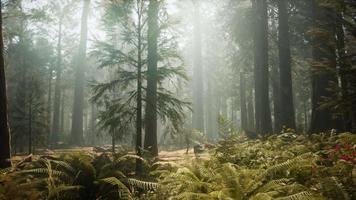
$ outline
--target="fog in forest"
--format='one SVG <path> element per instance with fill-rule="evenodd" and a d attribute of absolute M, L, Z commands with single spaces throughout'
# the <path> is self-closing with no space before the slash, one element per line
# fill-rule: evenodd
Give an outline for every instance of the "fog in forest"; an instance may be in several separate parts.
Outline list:
<path fill-rule="evenodd" d="M 65 199 L 151 199 L 337 199 L 353 199 L 356 193 L 352 185 L 344 186 L 349 182 L 355 184 L 356 78 L 356 4 L 349 0 L 1 0 L 1 9 L 0 110 L 0 169 L 0 199 L 23 199 L 5 192 L 15 188 L 11 183 L 26 184 L 30 181 L 45 181 L 33 174 L 48 175 L 46 190 L 30 191 L 24 199 L 58 199 L 62 190 L 67 192 Z M 70 181 L 62 180 L 63 176 L 76 177 L 71 173 L 90 165 L 95 171 L 89 186 L 75 178 Z M 299 189 L 276 193 L 269 188 L 300 184 Z M 12 178 L 17 173 L 29 174 L 28 180 Z M 226 177 L 240 177 L 234 187 Z M 105 194 L 108 184 L 120 190 Z M 338 174 L 333 174 L 337 166 L 344 170 Z M 293 171 L 297 165 L 306 167 L 297 172 Z M 191 175 L 192 186 L 184 186 Z M 322 179 L 321 170 L 331 179 Z M 352 175 L 341 180 L 341 173 Z M 303 170 L 312 167 L 307 174 Z"/>

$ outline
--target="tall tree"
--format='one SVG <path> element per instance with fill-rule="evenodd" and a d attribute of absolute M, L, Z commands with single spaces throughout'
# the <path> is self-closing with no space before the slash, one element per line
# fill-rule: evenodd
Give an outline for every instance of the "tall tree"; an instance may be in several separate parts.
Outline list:
<path fill-rule="evenodd" d="M 288 20 L 289 16 L 287 8 L 288 10 L 287 4 L 288 6 L 287 0 L 279 0 L 278 3 L 278 34 L 279 63 L 280 81 L 279 80 L 280 86 L 280 102 L 282 106 L 280 108 L 280 115 L 281 125 L 290 128 L 295 128 L 295 113 L 293 99 L 292 83 L 291 64 L 291 52 L 290 48 L 289 29 Z"/>
<path fill-rule="evenodd" d="M 272 127 L 270 106 L 269 95 L 269 82 L 268 49 L 268 23 L 267 4 L 267 0 L 260 0 L 254 2 L 256 14 L 255 31 L 255 67 L 255 92 L 256 124 L 256 128 L 257 132 L 263 135 L 267 134 L 272 132 Z"/>
<path fill-rule="evenodd" d="M 82 145 L 84 141 L 83 140 L 83 118 L 84 96 L 85 75 L 86 59 L 87 40 L 88 30 L 88 19 L 90 0 L 83 0 L 83 7 L 81 21 L 81 31 L 79 49 L 78 53 L 77 58 L 75 73 L 75 77 L 74 100 L 73 106 L 72 123 L 72 127 L 71 131 L 72 141 L 74 145 Z"/>
<path fill-rule="evenodd" d="M 194 1 L 194 20 L 193 18 L 194 24 L 193 37 L 194 41 L 193 58 L 193 128 L 194 128 L 204 133 L 204 105 L 203 101 L 204 91 L 203 78 L 202 55 L 202 41 L 200 15 L 200 9 L 198 1 Z"/>
<path fill-rule="evenodd" d="M 137 11 L 138 19 L 137 32 L 138 36 L 137 47 L 137 86 L 136 115 L 136 153 L 138 156 L 142 156 L 142 102 L 142 75 L 143 61 L 142 57 L 143 51 L 143 40 L 142 42 L 143 37 L 142 22 L 143 18 L 144 6 L 143 7 L 144 2 L 142 1 L 137 1 L 138 6 Z M 136 174 L 140 174 L 142 171 L 142 162 L 139 158 L 136 161 Z"/>
<path fill-rule="evenodd" d="M 312 112 L 310 130 L 311 133 L 321 132 L 340 127 L 340 121 L 333 116 L 333 112 L 328 107 L 322 106 L 322 104 L 326 98 L 331 98 L 334 94 L 330 89 L 330 83 L 337 83 L 336 68 L 335 41 L 335 30 L 333 21 L 328 18 L 327 14 L 328 10 L 318 5 L 317 1 L 312 1 L 313 25 L 313 32 L 314 32 L 312 40 L 312 59 L 313 57 L 312 66 Z"/>
<path fill-rule="evenodd" d="M 145 149 L 149 150 L 152 155 L 154 156 L 158 155 L 157 138 L 157 72 L 158 54 L 157 50 L 159 33 L 158 16 L 159 8 L 159 4 L 158 0 L 149 0 L 148 17 L 148 51 L 147 80 L 147 93 L 145 122 L 145 139 L 144 143 Z"/>
<path fill-rule="evenodd" d="M 0 0 L 0 168 L 6 168 L 11 166 L 10 153 L 10 131 L 8 125 L 7 104 L 6 86 L 5 73 L 5 66 L 4 57 L 3 52 L 4 54 L 4 48 L 2 30 L 2 4 Z"/>
<path fill-rule="evenodd" d="M 248 118 L 246 98 L 246 81 L 244 71 L 241 71 L 240 74 L 240 97 L 241 115 L 241 127 L 243 130 L 247 130 L 248 128 Z"/>
<path fill-rule="evenodd" d="M 51 147 L 55 147 L 59 139 L 60 129 L 60 105 L 62 74 L 62 32 L 64 13 L 63 14 L 64 10 L 63 7 L 59 12 L 58 32 L 57 51 L 56 75 L 54 94 L 53 107 L 53 112 L 52 116 L 53 118 L 52 122 L 51 139 Z"/>

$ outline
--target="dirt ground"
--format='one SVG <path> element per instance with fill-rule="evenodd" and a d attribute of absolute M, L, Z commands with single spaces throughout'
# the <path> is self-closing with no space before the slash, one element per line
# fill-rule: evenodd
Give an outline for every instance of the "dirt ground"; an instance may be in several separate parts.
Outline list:
<path fill-rule="evenodd" d="M 195 155 L 192 148 L 189 151 L 187 155 L 186 150 L 187 149 L 183 149 L 179 150 L 165 151 L 160 151 L 158 156 L 159 160 L 166 161 L 178 161 L 189 160 L 197 158 L 204 159 L 208 159 L 209 156 L 207 152 L 201 154 Z M 42 156 L 51 156 L 60 153 L 70 153 L 81 152 L 85 153 L 85 152 L 101 154 L 98 152 L 94 151 L 94 147 L 77 147 L 79 148 L 62 149 L 50 150 L 46 149 L 37 151 L 35 155 L 32 155 L 31 160 L 35 160 Z M 19 162 L 25 159 L 26 158 L 28 158 L 28 154 L 20 154 L 12 157 L 12 161 L 15 163 Z"/>

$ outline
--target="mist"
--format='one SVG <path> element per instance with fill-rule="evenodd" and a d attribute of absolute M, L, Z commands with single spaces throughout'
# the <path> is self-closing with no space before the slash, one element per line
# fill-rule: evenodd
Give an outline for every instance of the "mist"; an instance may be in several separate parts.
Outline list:
<path fill-rule="evenodd" d="M 209 168 L 205 161 L 218 162 L 210 167 L 221 177 L 226 177 L 220 170 L 233 171 L 248 176 L 239 169 L 262 170 L 291 160 L 308 152 L 323 158 L 309 166 L 334 167 L 339 160 L 355 163 L 354 155 L 349 157 L 355 150 L 356 112 L 356 51 L 355 47 L 356 13 L 355 3 L 349 1 L 323 0 L 75 0 L 2 0 L 1 37 L 2 45 L 0 101 L 0 168 L 10 167 L 12 162 L 40 162 L 48 158 L 46 166 L 64 167 L 52 161 L 87 160 L 95 167 L 96 160 L 103 156 L 106 163 L 131 169 L 122 173 L 125 177 L 126 193 L 143 200 L 145 190 L 156 191 L 163 179 L 148 174 L 155 171 L 155 161 L 182 162 L 187 169 L 200 164 Z M 167 186 L 162 188 L 164 200 L 187 194 L 205 194 L 213 199 L 213 187 L 204 191 L 191 191 L 187 188 L 175 192 Z M 257 199 L 259 190 L 245 191 L 238 198 L 220 188 L 224 195 L 221 199 Z M 65 158 L 68 152 L 90 154 L 92 158 L 84 159 L 75 157 Z M 334 199 L 319 190 L 303 192 Z M 272 181 L 268 170 L 262 176 L 251 178 Z M 333 148 L 337 151 L 332 162 L 323 156 L 330 155 Z M 78 198 L 105 197 L 98 193 L 87 197 L 81 193 Z M 270 155 L 281 154 L 283 148 L 289 152 L 277 158 Z M 46 192 L 42 194 L 48 199 L 57 193 Z M 310 184 L 318 182 L 312 173 Z M 265 200 L 286 197 L 279 194 Z M 163 175 L 165 181 L 172 183 L 169 176 Z M 113 185 L 115 181 L 105 179 L 106 183 Z M 219 185 L 229 186 L 218 178 Z M 320 180 L 320 185 L 327 185 L 326 180 Z M 306 188 L 313 187 L 300 182 Z M 271 195 L 264 187 L 266 196 Z M 169 171 L 178 174 L 187 172 Z M 251 152 L 257 152 L 254 159 Z M 33 169 L 26 165 L 23 169 Z M 290 180 L 300 180 L 285 176 Z M 267 160 L 260 163 L 259 158 Z M 317 148 L 312 143 L 320 144 Z M 140 189 L 135 193 L 135 187 Z"/>

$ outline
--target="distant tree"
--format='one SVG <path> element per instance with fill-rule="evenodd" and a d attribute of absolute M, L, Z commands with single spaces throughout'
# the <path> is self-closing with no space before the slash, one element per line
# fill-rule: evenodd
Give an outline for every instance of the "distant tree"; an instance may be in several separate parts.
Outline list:
<path fill-rule="evenodd" d="M 56 147 L 59 140 L 60 132 L 60 108 L 61 96 L 62 76 L 63 68 L 62 64 L 63 60 L 62 55 L 63 46 L 62 48 L 63 38 L 63 30 L 64 22 L 66 18 L 73 8 L 72 2 L 69 0 L 64 0 L 62 1 L 52 1 L 50 5 L 52 9 L 50 10 L 54 11 L 54 17 L 57 22 L 58 27 L 57 32 L 57 54 L 55 72 L 56 70 L 56 75 L 54 93 L 52 122 L 51 139 L 50 144 L 51 142 L 52 147 Z"/>
<path fill-rule="evenodd" d="M 203 100 L 204 90 L 203 77 L 202 54 L 202 40 L 200 14 L 200 5 L 199 1 L 193 1 L 194 7 L 193 24 L 194 22 L 193 29 L 194 44 L 193 55 L 193 89 L 192 93 L 193 97 L 193 127 L 199 131 L 204 132 L 204 109 L 203 104 L 204 106 Z"/>
<path fill-rule="evenodd" d="M 247 130 L 248 128 L 248 117 L 247 106 L 246 89 L 246 82 L 245 75 L 244 71 L 241 71 L 240 74 L 240 96 L 241 114 L 241 127 L 243 130 Z"/>
<path fill-rule="evenodd" d="M 88 19 L 90 0 L 83 0 L 83 7 L 81 21 L 81 31 L 79 48 L 76 60 L 75 76 L 74 97 L 73 109 L 72 120 L 72 131 L 71 129 L 72 143 L 75 145 L 83 145 L 84 140 L 83 137 L 83 118 L 84 96 L 84 86 L 85 82 L 86 58 L 87 38 L 88 32 Z"/>
<path fill-rule="evenodd" d="M 10 132 L 8 124 L 7 105 L 6 85 L 5 72 L 4 49 L 3 37 L 2 18 L 2 4 L 0 0 L 0 168 L 6 168 L 11 166 L 11 162 L 10 157 L 11 159 L 10 138 Z"/>

